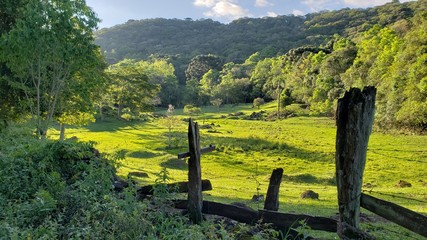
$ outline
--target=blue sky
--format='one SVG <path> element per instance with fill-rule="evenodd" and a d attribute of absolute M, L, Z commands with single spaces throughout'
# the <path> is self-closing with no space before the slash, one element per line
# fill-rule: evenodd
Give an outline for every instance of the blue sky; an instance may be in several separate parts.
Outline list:
<path fill-rule="evenodd" d="M 137 20 L 151 18 L 176 18 L 180 19 L 189 18 L 195 19 L 208 18 L 225 23 L 241 17 L 258 17 L 284 15 L 294 14 L 295 15 L 301 15 L 322 10 L 334 10 L 346 7 L 355 8 L 365 8 L 384 4 L 392 0 L 86 0 L 88 5 L 93 8 L 101 19 L 100 28 L 109 27 L 123 23 L 130 19 Z M 401 2 L 409 0 L 401 0 Z"/>

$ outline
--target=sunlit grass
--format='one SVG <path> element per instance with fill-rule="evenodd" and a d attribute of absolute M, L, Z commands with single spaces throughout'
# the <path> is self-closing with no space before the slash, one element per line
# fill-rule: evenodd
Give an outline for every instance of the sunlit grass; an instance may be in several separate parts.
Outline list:
<path fill-rule="evenodd" d="M 334 183 L 335 163 L 335 139 L 336 129 L 334 120 L 320 117 L 298 117 L 272 121 L 228 119 L 228 113 L 243 112 L 245 117 L 255 111 L 275 111 L 275 103 L 264 106 L 259 110 L 247 105 L 202 108 L 203 113 L 197 116 L 192 116 L 201 125 L 211 125 L 212 128 L 201 128 L 201 146 L 212 144 L 217 145 L 217 151 L 202 155 L 202 178 L 211 180 L 214 190 L 204 193 L 205 199 L 228 203 L 233 202 L 242 202 L 256 208 L 264 205 L 251 202 L 252 195 L 259 193 L 265 195 L 268 185 L 269 177 L 273 169 L 281 167 L 285 170 L 280 195 L 280 210 L 285 212 L 310 214 L 331 217 L 337 214 L 337 195 Z M 98 122 L 85 127 L 71 128 L 67 129 L 67 137 L 77 136 L 81 141 L 95 141 L 99 150 L 104 152 L 125 151 L 126 156 L 118 173 L 125 179 L 129 172 L 143 172 L 149 175 L 145 178 L 132 177 L 142 184 L 152 184 L 162 167 L 167 167 L 174 181 L 185 181 L 187 177 L 187 168 L 185 160 L 178 160 L 176 154 L 187 151 L 187 123 L 183 122 L 174 128 L 174 148 L 167 149 L 167 129 L 161 126 L 158 119 L 146 122 L 126 122 L 115 120 Z M 374 132 L 370 139 L 364 178 L 365 187 L 362 189 L 376 197 L 388 200 L 418 212 L 427 213 L 427 136 L 399 135 L 391 135 Z M 319 193 L 319 200 L 300 199 L 300 194 L 309 189 Z M 396 186 L 400 179 L 411 183 L 413 187 L 401 188 Z M 183 119 L 191 116 L 183 115 L 182 110 L 176 110 L 175 115 Z M 257 191 L 258 183 L 261 190 Z"/>

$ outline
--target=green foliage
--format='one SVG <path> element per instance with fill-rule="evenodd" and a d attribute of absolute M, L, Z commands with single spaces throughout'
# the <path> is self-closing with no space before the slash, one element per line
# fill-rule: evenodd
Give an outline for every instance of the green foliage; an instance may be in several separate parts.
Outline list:
<path fill-rule="evenodd" d="M 194 115 L 194 114 L 196 115 L 202 113 L 201 108 L 193 106 L 194 105 L 185 105 L 183 111 L 183 112 L 188 114 L 190 115 Z"/>
<path fill-rule="evenodd" d="M 217 99 L 214 99 L 210 101 L 212 105 L 213 105 L 219 108 L 223 102 L 223 100 L 219 98 L 215 98 Z"/>
<path fill-rule="evenodd" d="M 111 80 L 107 93 L 101 106 L 109 106 L 117 111 L 117 118 L 121 117 L 126 107 L 129 111 L 125 117 L 128 118 L 134 116 L 138 116 L 140 112 L 144 112 L 153 108 L 153 99 L 159 90 L 159 86 L 152 83 L 148 76 L 143 63 L 130 60 L 127 59 L 109 67 L 107 71 Z"/>
<path fill-rule="evenodd" d="M 253 106 L 257 107 L 259 110 L 260 106 L 261 106 L 265 104 L 265 102 L 263 98 L 258 98 L 260 97 L 256 98 L 253 100 Z"/>
<path fill-rule="evenodd" d="M 48 2 L 44 1 L 20 1 L 16 10 L 18 14 L 13 18 L 14 25 L 9 25 L 10 30 L 2 35 L 0 41 L 0 62 L 5 64 L 14 77 L 8 77 L 8 85 L 25 94 L 25 99 L 15 99 L 20 105 L 24 106 L 26 111 L 34 117 L 38 134 L 44 136 L 54 116 L 66 113 L 71 104 L 76 109 L 75 102 L 85 102 L 88 98 L 78 101 L 83 95 L 89 96 L 94 87 L 99 81 L 94 81 L 95 77 L 89 78 L 85 72 L 94 70 L 102 65 L 102 60 L 97 52 L 97 48 L 93 43 L 93 32 L 98 22 L 94 12 L 82 0 L 66 1 L 59 1 Z M 79 85 L 78 91 L 74 86 Z"/>
<path fill-rule="evenodd" d="M 210 54 L 208 55 L 199 55 L 193 58 L 189 64 L 187 69 L 185 73 L 187 78 L 187 80 L 194 79 L 200 81 L 200 80 L 204 74 L 208 72 L 210 70 L 217 70 L 217 71 L 221 70 L 223 64 L 222 59 L 217 56 Z"/>

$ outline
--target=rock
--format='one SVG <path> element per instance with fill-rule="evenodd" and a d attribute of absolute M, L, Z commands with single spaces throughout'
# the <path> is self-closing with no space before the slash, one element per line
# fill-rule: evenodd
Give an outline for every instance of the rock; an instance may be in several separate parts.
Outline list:
<path fill-rule="evenodd" d="M 199 128 L 200 129 L 211 129 L 214 127 L 212 125 L 208 124 L 204 125 L 200 125 Z"/>
<path fill-rule="evenodd" d="M 299 196 L 303 199 L 308 199 L 306 198 L 313 199 L 319 199 L 319 194 L 311 190 L 308 190 L 304 192 Z"/>
<path fill-rule="evenodd" d="M 402 188 L 407 187 L 411 187 L 412 185 L 412 184 L 406 181 L 402 180 L 401 180 L 395 185 L 398 187 Z"/>
<path fill-rule="evenodd" d="M 118 192 L 121 192 L 123 189 L 128 187 L 129 186 L 128 182 L 122 179 L 116 179 L 113 184 L 114 190 Z"/>
<path fill-rule="evenodd" d="M 143 178 L 147 178 L 148 176 L 148 174 L 143 172 L 129 172 L 128 175 L 128 177 L 131 176 Z"/>
<path fill-rule="evenodd" d="M 262 195 L 253 195 L 252 199 L 251 200 L 251 201 L 256 202 L 264 201 L 264 195 L 260 194 Z"/>

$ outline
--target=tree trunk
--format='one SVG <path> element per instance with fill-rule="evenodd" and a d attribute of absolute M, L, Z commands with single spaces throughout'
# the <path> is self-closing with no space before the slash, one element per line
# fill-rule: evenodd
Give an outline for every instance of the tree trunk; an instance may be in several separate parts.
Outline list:
<path fill-rule="evenodd" d="M 339 221 L 338 234 L 341 238 L 351 238 L 355 236 L 346 236 L 348 226 L 358 229 L 360 220 L 360 201 L 363 173 L 366 161 L 366 155 L 369 137 L 371 132 L 374 118 L 374 112 L 376 93 L 375 87 L 365 87 L 362 92 L 360 89 L 353 88 L 346 92 L 344 97 L 338 100 L 337 115 L 336 156 L 336 171 L 338 194 L 338 201 L 340 217 Z"/>
<path fill-rule="evenodd" d="M 279 86 L 277 90 L 278 94 L 278 99 L 277 97 L 278 101 L 278 106 L 277 115 L 278 119 L 280 119 L 281 111 L 281 93 L 280 88 Z"/>
<path fill-rule="evenodd" d="M 100 117 L 102 121 L 105 120 L 105 117 L 104 117 L 102 105 L 99 107 L 99 111 Z"/>
<path fill-rule="evenodd" d="M 59 140 L 61 141 L 65 140 L 65 125 L 66 124 L 62 123 L 60 125 L 60 136 Z"/>
<path fill-rule="evenodd" d="M 122 111 L 123 106 L 120 104 L 118 105 L 117 114 L 117 118 L 120 119 L 121 119 Z"/>

